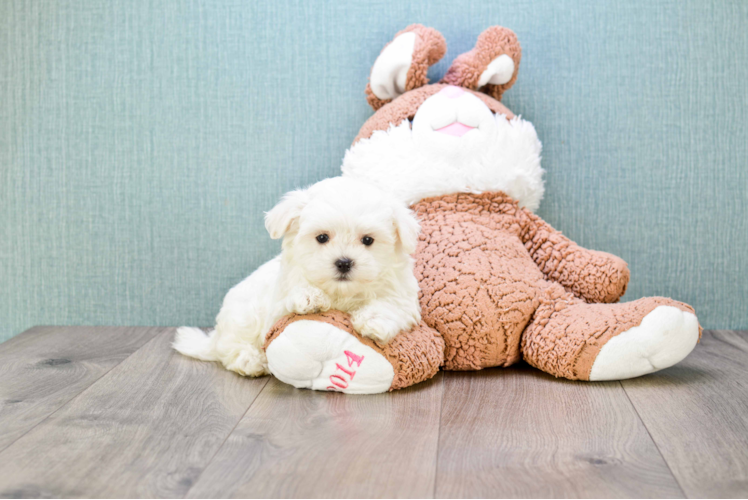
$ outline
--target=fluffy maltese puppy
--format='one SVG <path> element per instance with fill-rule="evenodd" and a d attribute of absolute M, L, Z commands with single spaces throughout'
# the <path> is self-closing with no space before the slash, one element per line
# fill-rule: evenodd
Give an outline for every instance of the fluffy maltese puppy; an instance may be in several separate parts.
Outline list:
<path fill-rule="evenodd" d="M 228 369 L 244 375 L 259 376 L 268 373 L 266 356 L 262 348 L 266 334 L 275 322 L 289 313 L 305 314 L 335 309 L 350 313 L 354 326 L 360 334 L 385 345 L 401 331 L 410 329 L 420 321 L 419 288 L 413 273 L 412 253 L 416 250 L 419 226 L 411 211 L 393 197 L 370 184 L 341 177 L 321 181 L 307 189 L 290 192 L 266 215 L 265 226 L 273 239 L 283 238 L 281 255 L 263 265 L 247 278 L 229 291 L 218 316 L 215 330 L 207 335 L 197 328 L 181 327 L 177 332 L 173 348 L 185 355 L 204 360 L 219 361 Z"/>

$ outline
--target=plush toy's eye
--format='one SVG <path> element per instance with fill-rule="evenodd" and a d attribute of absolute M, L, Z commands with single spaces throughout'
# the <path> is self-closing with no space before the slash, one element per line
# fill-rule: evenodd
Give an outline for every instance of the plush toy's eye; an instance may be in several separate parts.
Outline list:
<path fill-rule="evenodd" d="M 317 236 L 316 239 L 319 242 L 317 243 L 323 244 L 327 243 L 329 241 L 329 237 L 328 235 L 323 233 Z"/>
<path fill-rule="evenodd" d="M 361 241 L 365 246 L 369 246 L 373 244 L 374 243 L 374 239 L 372 237 L 368 236 L 364 236 L 361 240 Z"/>

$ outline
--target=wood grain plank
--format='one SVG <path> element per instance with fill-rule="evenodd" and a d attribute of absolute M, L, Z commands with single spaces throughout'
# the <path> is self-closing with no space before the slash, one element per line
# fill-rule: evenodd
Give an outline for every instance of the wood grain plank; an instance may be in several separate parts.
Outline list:
<path fill-rule="evenodd" d="M 35 327 L 0 345 L 0 450 L 4 449 L 67 402 L 80 393 L 160 332 L 163 328 L 99 327 L 45 327 Z"/>
<path fill-rule="evenodd" d="M 704 498 L 748 497 L 748 331 L 705 331 L 700 343 L 691 355 L 678 365 L 650 376 L 623 382 L 623 386 L 683 490 L 690 498 Z"/>
<path fill-rule="evenodd" d="M 201 362 L 181 356 L 170 348 L 174 330 L 168 328 L 31 431 L 0 453 L 0 497 L 182 497 L 237 423 L 268 380 L 243 378 L 212 363 Z"/>
<path fill-rule="evenodd" d="M 314 498 L 319 497 L 433 497 L 439 421 L 442 394 L 442 375 L 438 374 L 434 379 L 414 387 L 388 394 L 355 396 L 295 389 L 274 379 L 269 383 L 189 493 L 188 497 Z"/>
<path fill-rule="evenodd" d="M 575 382 L 554 378 L 523 364 L 515 368 L 486 370 L 478 373 L 454 372 L 446 374 L 438 459 L 436 497 L 683 497 L 682 493 L 618 382 L 606 383 Z"/>

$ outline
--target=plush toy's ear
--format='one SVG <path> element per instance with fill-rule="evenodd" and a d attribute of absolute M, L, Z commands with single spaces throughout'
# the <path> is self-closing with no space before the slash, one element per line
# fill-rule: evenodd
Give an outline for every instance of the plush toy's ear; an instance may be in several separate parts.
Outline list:
<path fill-rule="evenodd" d="M 428 28 L 418 24 L 414 24 L 397 33 L 393 41 L 386 45 L 376 60 L 371 71 L 369 83 L 366 88 L 367 100 L 375 110 L 407 91 L 420 87 L 428 83 L 427 71 L 429 67 L 439 61 L 444 55 L 446 51 L 446 42 L 443 36 L 433 28 Z"/>
<path fill-rule="evenodd" d="M 403 205 L 399 203 L 397 203 L 393 212 L 393 221 L 398 238 L 400 243 L 407 254 L 412 254 L 416 251 L 420 229 L 420 226 L 412 211 Z"/>
<path fill-rule="evenodd" d="M 521 47 L 514 32 L 506 28 L 495 26 L 484 31 L 478 38 L 476 45 L 472 50 L 457 57 L 454 61 L 441 82 L 474 90 L 479 90 L 500 101 L 503 92 L 512 86 L 516 80 L 521 58 Z"/>
<path fill-rule="evenodd" d="M 278 239 L 284 236 L 298 220 L 304 207 L 308 201 L 308 194 L 306 190 L 297 190 L 287 193 L 275 207 L 265 214 L 265 226 L 272 239 Z"/>

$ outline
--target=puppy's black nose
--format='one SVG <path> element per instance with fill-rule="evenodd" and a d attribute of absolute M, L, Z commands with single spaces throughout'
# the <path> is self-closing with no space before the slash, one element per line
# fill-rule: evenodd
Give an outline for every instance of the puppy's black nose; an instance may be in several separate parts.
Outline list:
<path fill-rule="evenodd" d="M 334 263 L 339 272 L 344 274 L 349 272 L 355 263 L 349 258 L 344 257 L 339 259 Z"/>

